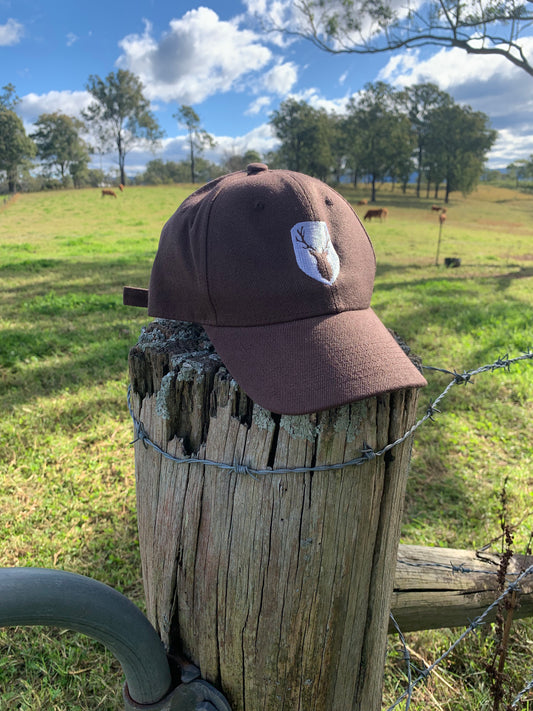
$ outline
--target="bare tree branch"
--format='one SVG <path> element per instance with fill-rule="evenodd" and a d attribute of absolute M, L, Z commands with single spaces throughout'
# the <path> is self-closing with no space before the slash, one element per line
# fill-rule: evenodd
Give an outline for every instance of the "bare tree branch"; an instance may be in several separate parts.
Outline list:
<path fill-rule="evenodd" d="M 267 28 L 285 35 L 308 39 L 317 47 L 330 53 L 374 54 L 428 46 L 457 47 L 471 54 L 503 57 L 533 77 L 533 59 L 524 48 L 524 37 L 533 27 L 533 3 L 525 0 L 434 0 L 417 6 L 408 0 L 402 5 L 395 6 L 392 0 L 342 0 L 338 2 L 324 2 L 320 0 L 296 0 L 294 4 L 295 16 L 283 25 L 271 21 Z"/>

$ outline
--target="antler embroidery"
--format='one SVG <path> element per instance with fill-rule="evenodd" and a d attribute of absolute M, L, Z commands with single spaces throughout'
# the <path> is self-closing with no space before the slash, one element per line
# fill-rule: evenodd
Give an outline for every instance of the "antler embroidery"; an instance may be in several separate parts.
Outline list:
<path fill-rule="evenodd" d="M 315 247 L 311 244 L 308 244 L 305 239 L 305 229 L 303 226 L 296 230 L 297 236 L 296 241 L 304 247 L 312 256 L 315 260 L 320 276 L 328 282 L 331 282 L 333 277 L 333 269 L 329 259 L 329 248 L 331 244 L 331 240 L 329 235 L 325 247 Z"/>

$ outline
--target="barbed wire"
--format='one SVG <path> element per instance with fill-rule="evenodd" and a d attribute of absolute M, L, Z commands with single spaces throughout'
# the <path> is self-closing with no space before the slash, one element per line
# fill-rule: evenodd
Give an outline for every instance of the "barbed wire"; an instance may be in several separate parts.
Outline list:
<path fill-rule="evenodd" d="M 134 426 L 134 438 L 131 445 L 139 441 L 146 447 L 150 447 L 162 456 L 178 464 L 187 464 L 198 463 L 207 466 L 212 466 L 240 474 L 246 474 L 254 478 L 274 474 L 285 474 L 329 471 L 354 466 L 359 466 L 377 457 L 382 456 L 411 437 L 427 420 L 433 420 L 440 411 L 437 407 L 455 385 L 468 384 L 473 376 L 486 372 L 493 372 L 499 369 L 509 370 L 511 365 L 520 361 L 533 359 L 533 352 L 529 350 L 521 355 L 510 359 L 508 354 L 497 359 L 491 364 L 485 365 L 473 370 L 458 372 L 432 366 L 421 366 L 425 369 L 443 373 L 449 375 L 453 378 L 435 400 L 429 402 L 425 413 L 404 435 L 377 451 L 365 442 L 360 456 L 347 461 L 321 465 L 289 468 L 277 468 L 257 469 L 241 463 L 233 463 L 221 462 L 198 457 L 178 457 L 169 453 L 154 442 L 146 431 L 143 423 L 135 417 L 131 403 L 131 384 L 128 388 L 127 399 L 128 407 Z"/>
<path fill-rule="evenodd" d="M 413 666 L 411 662 L 410 652 L 409 651 L 406 640 L 391 610 L 389 616 L 399 636 L 403 651 L 403 657 L 406 664 L 406 670 L 408 682 L 408 689 L 411 690 L 413 685 L 412 678 L 412 672 Z M 406 697 L 406 702 L 405 711 L 409 711 L 411 700 L 412 691 L 410 691 Z"/>
<path fill-rule="evenodd" d="M 420 682 L 425 681 L 430 675 L 444 660 L 448 658 L 461 642 L 472 632 L 485 622 L 488 615 L 513 591 L 520 592 L 519 584 L 527 576 L 533 574 L 533 564 L 520 573 L 517 579 L 508 585 L 506 589 L 488 606 L 484 612 L 473 620 L 456 640 L 451 644 L 447 650 L 443 653 L 430 665 L 423 670 L 419 672 L 417 677 L 411 681 L 411 671 L 408 675 L 408 687 L 403 693 L 392 705 L 388 707 L 387 711 L 391 711 L 397 707 L 405 698 L 406 702 L 406 710 L 409 708 L 413 691 Z M 516 706 L 516 704 L 529 689 L 533 688 L 533 678 L 517 696 L 510 707 Z M 410 657 L 406 656 L 407 646 L 402 634 L 400 638 L 404 653 L 404 658 L 408 659 L 410 664 Z M 391 615 L 393 622 L 398 630 L 397 623 Z"/>
<path fill-rule="evenodd" d="M 517 694 L 515 698 L 511 704 L 511 708 L 516 708 L 517 705 L 525 694 L 529 691 L 533 689 L 533 677 L 530 682 Z"/>

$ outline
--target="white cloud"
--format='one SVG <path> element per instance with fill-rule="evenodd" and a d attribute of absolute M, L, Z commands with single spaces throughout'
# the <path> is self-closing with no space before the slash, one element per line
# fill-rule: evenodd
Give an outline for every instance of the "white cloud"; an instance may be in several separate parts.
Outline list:
<path fill-rule="evenodd" d="M 342 114 L 346 112 L 347 104 L 349 97 L 343 97 L 336 99 L 327 99 L 323 98 L 317 89 L 312 87 L 299 92 L 291 94 L 291 97 L 297 101 L 305 101 L 311 106 L 316 109 L 324 109 L 329 113 L 338 114 Z"/>
<path fill-rule="evenodd" d="M 21 39 L 24 33 L 24 28 L 22 24 L 13 18 L 9 18 L 6 23 L 0 26 L 0 46 L 11 46 L 17 44 Z"/>
<path fill-rule="evenodd" d="M 458 103 L 471 106 L 474 110 L 484 112 L 490 117 L 492 126 L 498 131 L 498 139 L 490 155 L 491 167 L 506 165 L 519 157 L 530 155 L 532 142 L 531 117 L 533 110 L 533 93 L 531 89 L 531 78 L 505 58 L 494 55 L 469 55 L 459 48 L 443 49 L 424 59 L 420 51 L 416 50 L 395 54 L 381 71 L 377 78 L 399 87 L 428 82 L 436 84 L 440 89 L 449 93 Z M 522 43 L 526 54 L 533 56 L 533 36 L 523 38 Z"/>
<path fill-rule="evenodd" d="M 214 135 L 216 146 L 203 154 L 206 159 L 219 164 L 230 155 L 242 155 L 248 150 L 255 150 L 262 155 L 279 147 L 279 140 L 275 137 L 269 124 L 262 124 L 244 135 L 235 137 Z M 165 161 L 175 161 L 188 160 L 187 136 L 178 136 L 163 139 L 156 154 L 150 151 L 148 144 L 141 142 L 128 153 L 126 164 L 126 170 L 129 175 L 144 171 L 148 161 L 159 158 Z M 93 160 L 94 167 L 100 167 L 100 160 L 105 170 L 116 168 L 116 156 L 112 154 L 106 154 Z"/>
<path fill-rule="evenodd" d="M 292 62 L 280 62 L 262 76 L 261 83 L 264 88 L 270 93 L 276 94 L 282 96 L 288 94 L 295 84 L 298 77 L 298 71 L 296 65 Z"/>
<path fill-rule="evenodd" d="M 528 158 L 533 155 L 533 135 L 530 133 L 518 133 L 507 129 L 503 129 L 498 132 L 498 137 L 491 151 L 488 163 L 489 168 L 504 168 L 518 158 Z"/>
<path fill-rule="evenodd" d="M 263 155 L 279 146 L 279 141 L 273 134 L 272 127 L 268 124 L 262 124 L 251 131 L 241 136 L 234 137 L 224 136 L 214 136 L 217 143 L 215 148 L 205 153 L 205 157 L 212 161 L 220 163 L 227 155 L 238 154 L 242 155 L 248 150 L 254 150 Z"/>
<path fill-rule="evenodd" d="M 79 38 L 78 36 L 73 33 L 68 33 L 67 35 L 67 39 L 66 43 L 68 47 L 72 46 Z"/>
<path fill-rule="evenodd" d="M 449 91 L 452 87 L 474 81 L 478 83 L 490 81 L 496 76 L 504 76 L 510 80 L 524 78 L 524 73 L 503 57 L 482 55 L 468 55 L 464 50 L 457 48 L 447 49 L 443 48 L 424 61 L 419 50 L 413 50 L 393 56 L 379 74 L 378 78 L 404 86 L 429 81 L 436 83 L 445 91 Z M 524 46 L 527 55 L 529 49 L 533 50 L 533 37 L 524 39 Z"/>
<path fill-rule="evenodd" d="M 204 7 L 188 11 L 181 19 L 173 19 L 169 24 L 170 29 L 158 40 L 154 38 L 151 24 L 145 20 L 145 33 L 126 36 L 119 44 L 123 52 L 117 62 L 118 66 L 131 70 L 139 76 L 144 84 L 147 98 L 187 104 L 197 104 L 214 94 L 238 89 L 251 73 L 263 70 L 273 57 L 270 50 L 261 43 L 257 35 L 252 31 L 239 29 L 237 21 L 221 21 L 214 11 Z"/>
<path fill-rule="evenodd" d="M 92 96 L 88 92 L 82 91 L 53 91 L 40 95 L 33 93 L 27 94 L 21 98 L 21 102 L 17 107 L 17 113 L 19 113 L 25 123 L 30 124 L 34 123 L 40 114 L 59 112 L 71 116 L 80 118 L 82 110 L 86 108 L 92 100 Z"/>
<path fill-rule="evenodd" d="M 365 3 L 356 3 L 347 9 L 347 3 L 342 0 L 328 0 L 324 2 L 312 2 L 312 25 L 318 37 L 335 50 L 342 50 L 345 46 L 356 45 L 382 35 L 382 29 L 380 25 L 364 8 Z M 297 40 L 296 33 L 308 37 L 311 33 L 310 27 L 311 23 L 306 12 L 299 8 L 307 3 L 296 3 L 292 0 L 242 0 L 250 17 L 260 27 L 269 30 L 269 42 L 284 47 Z M 414 12 L 423 4 L 424 0 L 412 0 L 408 3 L 403 0 L 388 0 L 387 5 L 400 19 L 404 19 L 409 12 Z M 343 41 L 329 39 L 327 28 L 329 19 L 334 12 L 338 12 Z M 346 30 L 345 14 L 352 20 L 357 19 L 359 27 L 353 30 Z"/>
<path fill-rule="evenodd" d="M 295 31 L 300 27 L 301 21 L 301 17 L 292 0 L 243 0 L 243 4 L 247 7 L 248 20 L 255 23 L 261 31 L 274 28 L 290 28 L 291 31 Z M 282 47 L 286 47 L 294 41 L 293 37 L 278 31 L 273 31 L 268 34 L 268 41 L 272 44 Z"/>
<path fill-rule="evenodd" d="M 266 96 L 262 96 L 257 98 L 249 107 L 245 112 L 245 114 L 250 116 L 259 114 L 262 111 L 270 106 L 272 102 L 271 98 Z"/>

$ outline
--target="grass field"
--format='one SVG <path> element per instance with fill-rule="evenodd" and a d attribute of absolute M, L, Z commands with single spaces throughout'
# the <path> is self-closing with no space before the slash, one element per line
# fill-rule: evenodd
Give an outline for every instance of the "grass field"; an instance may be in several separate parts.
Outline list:
<path fill-rule="evenodd" d="M 102 199 L 96 189 L 23 195 L 0 208 L 0 565 L 54 567 L 89 575 L 112 585 L 143 606 L 135 515 L 134 474 L 131 429 L 125 401 L 128 350 L 147 321 L 146 312 L 121 306 L 122 285 L 146 286 L 162 224 L 191 190 L 191 186 L 129 188 L 116 199 Z M 533 348 L 533 198 L 510 190 L 484 187 L 467 198 L 453 195 L 441 239 L 440 266 L 434 266 L 440 224 L 428 201 L 395 192 L 381 192 L 378 203 L 390 209 L 388 221 L 367 224 L 379 264 L 372 305 L 385 324 L 401 335 L 426 364 L 463 371 Z M 506 520 L 515 527 L 515 551 L 524 551 L 531 531 L 533 467 L 531 420 L 533 365 L 530 361 L 474 378 L 475 383 L 453 388 L 435 421 L 422 426 L 416 437 L 402 536 L 402 542 L 472 548 L 481 547 L 501 534 L 501 492 L 506 480 Z M 41 628 L 0 630 L 0 711 L 120 710 L 121 671 L 109 652 L 81 635 Z M 486 667 L 495 651 L 494 635 L 486 629 L 467 641 L 413 697 L 410 710 L 492 711 Z M 507 693 L 512 697 L 533 675 L 531 651 L 533 623 L 515 623 L 507 663 Z M 455 630 L 407 635 L 415 664 L 433 660 L 457 635 Z M 404 689 L 404 667 L 395 637 L 391 637 L 384 701 L 389 706 Z M 428 374 L 429 385 L 421 398 L 421 413 L 449 381 L 443 374 Z M 462 267 L 450 271 L 441 266 L 445 256 L 461 257 Z M 346 187 L 345 193 L 354 203 L 367 194 Z"/>

